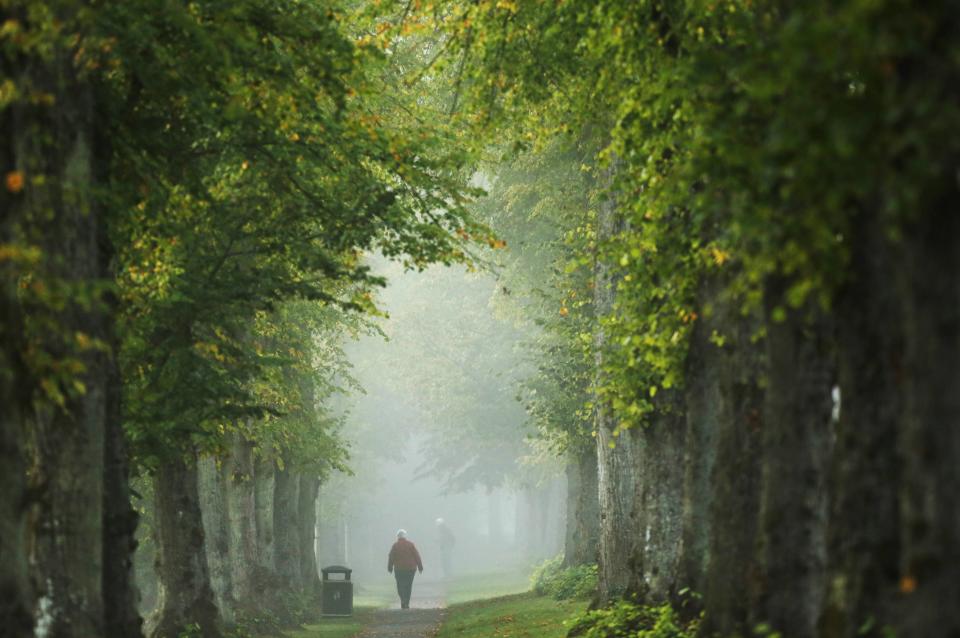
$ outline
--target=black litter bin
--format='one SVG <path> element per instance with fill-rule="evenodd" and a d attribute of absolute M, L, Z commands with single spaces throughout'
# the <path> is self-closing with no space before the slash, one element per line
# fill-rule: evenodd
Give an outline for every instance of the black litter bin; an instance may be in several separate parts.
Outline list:
<path fill-rule="evenodd" d="M 352 569 L 342 566 L 329 566 L 322 569 L 322 616 L 341 617 L 352 616 L 353 610 L 353 584 L 350 580 Z M 331 579 L 333 574 L 342 575 L 343 578 Z"/>

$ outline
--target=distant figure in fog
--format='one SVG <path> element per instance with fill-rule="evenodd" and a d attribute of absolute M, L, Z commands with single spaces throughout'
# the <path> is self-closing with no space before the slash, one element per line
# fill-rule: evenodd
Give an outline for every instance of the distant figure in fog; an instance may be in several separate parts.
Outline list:
<path fill-rule="evenodd" d="M 407 534 L 405 530 L 401 529 L 397 531 L 397 540 L 390 549 L 388 560 L 388 572 L 394 572 L 402 609 L 408 609 L 411 597 L 413 580 L 417 571 L 423 573 L 423 567 L 420 555 L 413 543 L 406 538 Z"/>
<path fill-rule="evenodd" d="M 436 523 L 438 536 L 438 540 L 441 556 L 443 574 L 443 578 L 448 580 L 452 575 L 452 553 L 456 540 L 453 533 L 442 518 L 437 518 Z"/>

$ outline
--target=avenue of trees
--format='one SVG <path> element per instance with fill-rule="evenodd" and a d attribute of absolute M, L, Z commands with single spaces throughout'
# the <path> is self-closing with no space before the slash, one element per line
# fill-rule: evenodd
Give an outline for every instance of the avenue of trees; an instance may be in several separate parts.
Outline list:
<path fill-rule="evenodd" d="M 516 410 L 471 397 L 436 408 L 434 473 L 455 486 L 497 485 L 502 469 L 484 458 L 534 448 L 563 460 L 568 485 L 565 563 L 599 565 L 598 607 L 624 598 L 640 605 L 671 603 L 702 614 L 702 636 L 746 635 L 763 625 L 787 638 L 960 636 L 960 156 L 960 6 L 957 2 L 713 0 L 373 0 L 366 2 L 233 0 L 184 3 L 12 0 L 0 10 L 0 636 L 217 636 L 233 622 L 265 615 L 296 621 L 295 601 L 317 588 L 314 530 L 320 481 L 350 464 L 333 399 L 352 385 L 343 344 L 366 327 L 382 280 L 370 273 L 365 257 L 375 252 L 413 268 L 467 262 L 497 273 L 499 310 L 533 325 L 517 391 L 528 418 L 506 431 Z M 141 620 L 132 564 L 136 539 L 155 544 L 156 611 Z M 449 464 L 465 446 L 480 450 L 473 465 Z M 436 387 L 470 390 L 470 378 L 451 378 Z M 490 418 L 498 429 L 457 430 Z M 477 339 L 472 356 L 496 356 Z"/>
<path fill-rule="evenodd" d="M 643 604 L 683 603 L 684 592 L 696 592 L 703 636 L 746 634 L 763 625 L 788 636 L 954 636 L 959 632 L 960 559 L 958 391 L 960 387 L 960 217 L 957 212 L 960 108 L 960 13 L 955 3 L 849 2 L 595 2 L 447 4 L 458 100 L 455 108 L 497 131 L 509 166 L 493 189 L 507 242 L 527 241 L 510 273 L 549 298 L 536 395 L 528 401 L 534 419 L 567 453 L 576 484 L 600 495 L 570 520 L 568 560 L 599 560 L 599 603 L 625 597 Z"/>

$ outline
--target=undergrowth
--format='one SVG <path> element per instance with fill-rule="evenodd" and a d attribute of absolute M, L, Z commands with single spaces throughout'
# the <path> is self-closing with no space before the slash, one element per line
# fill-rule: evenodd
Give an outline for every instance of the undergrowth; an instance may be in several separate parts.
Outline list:
<path fill-rule="evenodd" d="M 566 600 L 590 597 L 597 589 L 597 565 L 585 565 L 563 568 L 563 554 L 554 558 L 546 560 L 537 567 L 531 576 L 532 588 L 536 594 L 552 596 L 555 600 Z"/>
<path fill-rule="evenodd" d="M 632 638 L 694 638 L 697 633 L 699 618 L 687 621 L 669 604 L 654 606 L 646 606 L 626 601 L 620 601 L 607 608 L 586 612 L 576 619 L 568 635 L 586 638 L 608 638 L 628 636 Z"/>

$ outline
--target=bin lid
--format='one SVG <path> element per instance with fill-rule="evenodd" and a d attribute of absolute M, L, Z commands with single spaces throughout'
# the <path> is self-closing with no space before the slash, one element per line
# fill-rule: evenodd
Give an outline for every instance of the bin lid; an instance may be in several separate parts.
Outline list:
<path fill-rule="evenodd" d="M 344 566 L 332 565 L 321 569 L 322 574 L 325 576 L 329 574 L 344 574 L 348 576 L 352 573 L 352 569 Z"/>

